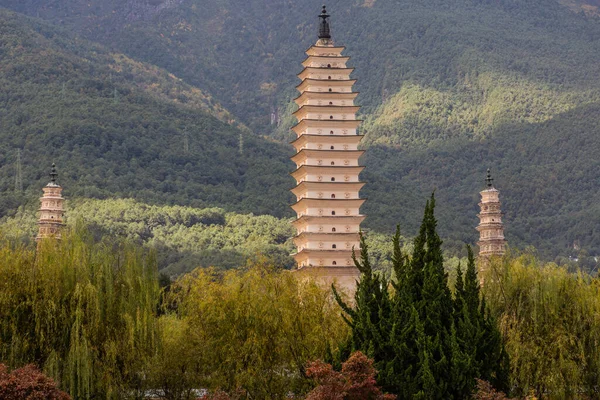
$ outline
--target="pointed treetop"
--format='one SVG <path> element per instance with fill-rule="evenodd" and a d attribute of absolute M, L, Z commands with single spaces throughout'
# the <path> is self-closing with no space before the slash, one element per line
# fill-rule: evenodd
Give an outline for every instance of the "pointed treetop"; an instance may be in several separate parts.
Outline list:
<path fill-rule="evenodd" d="M 52 184 L 56 184 L 56 179 L 58 175 L 56 170 L 56 166 L 54 162 L 52 165 L 51 173 L 49 174 L 51 178 L 51 182 Z"/>
<path fill-rule="evenodd" d="M 488 167 L 487 172 L 486 181 L 488 189 L 493 187 L 493 178 L 492 178 L 490 169 Z"/>
<path fill-rule="evenodd" d="M 321 19 L 319 30 L 319 39 L 331 39 L 330 29 L 328 19 L 330 16 L 327 12 L 326 7 L 324 4 L 320 15 L 319 16 L 322 20 Z"/>

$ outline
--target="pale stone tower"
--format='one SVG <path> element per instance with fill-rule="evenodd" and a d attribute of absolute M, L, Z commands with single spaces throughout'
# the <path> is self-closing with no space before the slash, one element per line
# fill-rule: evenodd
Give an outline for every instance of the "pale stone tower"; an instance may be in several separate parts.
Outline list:
<path fill-rule="evenodd" d="M 39 223 L 39 231 L 36 240 L 38 241 L 44 238 L 53 237 L 51 238 L 61 239 L 61 234 L 60 230 L 63 225 L 63 217 L 64 211 L 63 209 L 64 199 L 61 195 L 62 191 L 62 187 L 56 183 L 57 174 L 55 165 L 54 163 L 50 174 L 51 180 L 43 189 L 44 194 L 40 201 L 41 202 Z"/>
<path fill-rule="evenodd" d="M 489 169 L 488 168 L 486 182 L 488 188 L 480 192 L 481 196 L 481 201 L 479 204 L 481 210 L 479 215 L 480 223 L 477 228 L 480 233 L 480 239 L 478 243 L 480 250 L 479 254 L 481 258 L 488 258 L 495 255 L 500 256 L 504 255 L 506 250 L 506 241 L 504 237 L 504 233 L 502 219 L 501 204 L 499 200 L 499 191 L 493 187 L 493 180 Z"/>
<path fill-rule="evenodd" d="M 356 81 L 349 77 L 353 69 L 345 66 L 350 58 L 341 54 L 345 48 L 334 44 L 331 38 L 327 11 L 323 5 L 320 24 L 318 41 L 305 52 L 309 56 L 302 64 L 305 69 L 297 76 L 303 81 L 296 87 L 301 94 L 294 100 L 300 108 L 294 113 L 299 123 L 292 128 L 298 138 L 292 142 L 298 153 L 292 157 L 298 168 L 292 173 L 298 184 L 292 191 L 298 201 L 292 206 L 298 217 L 292 224 L 298 229 L 294 241 L 298 250 L 294 256 L 299 269 L 329 283 L 336 281 L 342 288 L 353 290 L 359 274 L 352 260 L 352 248 L 359 252 L 359 237 L 360 225 L 365 216 L 360 213 L 360 208 L 364 201 L 358 194 L 364 183 L 359 180 L 359 173 L 364 169 L 358 162 L 364 151 L 357 149 L 362 137 L 357 131 L 361 121 L 355 118 L 359 108 L 353 103 L 358 93 L 353 91 L 353 85 Z"/>

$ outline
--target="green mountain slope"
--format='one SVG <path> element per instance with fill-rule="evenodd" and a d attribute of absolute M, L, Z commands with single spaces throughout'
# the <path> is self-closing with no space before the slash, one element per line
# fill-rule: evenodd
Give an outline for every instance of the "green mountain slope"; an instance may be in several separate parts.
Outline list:
<path fill-rule="evenodd" d="M 478 192 L 484 188 L 485 166 L 492 166 L 496 186 L 500 191 L 507 237 L 511 245 L 522 248 L 534 244 L 546 258 L 558 255 L 578 257 L 580 247 L 593 256 L 600 253 L 600 203 L 598 199 L 600 184 L 600 167 L 598 157 L 600 150 L 599 131 L 597 122 L 600 118 L 600 103 L 572 110 L 545 122 L 536 124 L 528 123 L 504 125 L 501 133 L 491 139 L 482 141 L 470 141 L 464 138 L 453 139 L 426 148 L 406 150 L 392 149 L 385 146 L 372 146 L 367 153 L 365 163 L 370 166 L 366 176 L 371 184 L 365 186 L 365 193 L 371 200 L 365 204 L 365 211 L 370 217 L 369 223 L 375 226 L 386 226 L 388 220 L 406 221 L 408 231 L 412 232 L 418 228 L 410 223 L 418 220 L 411 216 L 420 199 L 435 189 L 439 201 L 440 231 L 443 236 L 471 243 L 476 237 Z"/>
<path fill-rule="evenodd" d="M 203 110 L 229 118 L 227 113 L 199 90 L 184 83 L 163 70 L 131 60 L 68 34 L 64 31 L 10 12 L 0 10 L 0 212 L 4 213 L 29 199 L 38 197 L 41 187 L 47 182 L 46 173 L 53 160 L 59 165 L 60 179 L 68 196 L 141 198 L 148 202 L 187 204 L 198 206 L 214 205 L 249 212 L 289 215 L 289 195 L 286 190 L 294 183 L 287 174 L 292 167 L 287 158 L 290 149 L 255 137 L 219 120 Z M 21 152 L 24 195 L 14 191 L 17 150 Z"/>
<path fill-rule="evenodd" d="M 405 223 L 405 233 L 413 235 L 424 197 L 435 188 L 440 199 L 440 227 L 448 227 L 444 235 L 452 241 L 474 242 L 478 194 L 486 167 L 493 167 L 505 206 L 508 238 L 514 245 L 536 245 L 546 256 L 565 255 L 580 244 L 593 254 L 598 254 L 600 215 L 591 201 L 600 195 L 598 148 L 600 141 L 598 105 L 600 101 L 600 25 L 594 13 L 580 11 L 595 4 L 595 0 L 459 0 L 455 1 L 377 0 L 333 0 L 328 4 L 331 14 L 335 41 L 346 46 L 358 78 L 359 102 L 363 106 L 367 151 L 364 194 L 368 195 L 366 227 L 389 232 L 397 222 Z M 192 0 L 129 0 L 125 1 L 75 0 L 0 0 L 0 4 L 47 20 L 136 59 L 158 65 L 214 97 L 257 134 L 288 140 L 292 99 L 304 50 L 315 41 L 316 16 L 321 4 L 314 1 L 223 0 L 209 3 Z M 264 169 L 272 196 L 280 196 L 289 186 L 276 169 Z M 275 110 L 274 120 L 283 120 L 279 127 L 270 124 Z M 151 192 L 139 196 L 155 198 Z M 239 199 L 227 198 L 231 205 Z"/>
<path fill-rule="evenodd" d="M 334 37 L 341 44 L 346 45 L 356 67 L 361 103 L 369 114 L 376 111 L 370 127 L 371 141 L 393 143 L 420 143 L 451 136 L 484 136 L 504 121 L 540 122 L 583 103 L 597 100 L 597 84 L 593 79 L 598 73 L 600 27 L 598 23 L 572 12 L 556 0 L 524 1 L 460 0 L 454 2 L 401 0 L 350 1 L 332 0 L 330 4 Z M 303 50 L 315 41 L 317 2 L 223 0 L 218 2 L 158 0 L 99 1 L 65 0 L 50 2 L 39 0 L 1 0 L 0 4 L 65 25 L 89 38 L 106 44 L 133 57 L 161 66 L 211 93 L 257 132 L 267 134 L 272 108 L 280 108 L 292 95 Z M 436 114 L 432 126 L 420 133 L 414 131 L 430 113 Z"/>

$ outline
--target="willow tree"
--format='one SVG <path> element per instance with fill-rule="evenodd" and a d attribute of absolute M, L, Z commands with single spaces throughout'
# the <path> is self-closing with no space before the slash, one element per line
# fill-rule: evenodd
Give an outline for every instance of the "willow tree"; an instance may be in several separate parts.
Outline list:
<path fill-rule="evenodd" d="M 597 398 L 600 394 L 600 310 L 600 279 L 581 273 L 571 273 L 566 269 L 553 264 L 545 264 L 532 255 L 523 255 L 519 257 L 493 260 L 486 272 L 484 291 L 490 308 L 500 323 L 500 327 L 510 358 L 510 385 L 515 396 L 525 396 L 532 390 L 539 397 L 551 399 L 580 398 Z"/>
<path fill-rule="evenodd" d="M 12 245 L 7 240 L 0 240 L 0 360 L 12 367 L 33 363 L 39 366 L 76 399 L 101 398 L 114 399 L 137 397 L 145 390 L 145 371 L 156 344 L 155 314 L 159 297 L 155 257 L 143 254 L 133 246 L 116 243 L 96 243 L 81 227 L 64 233 L 62 241 L 46 240 L 40 243 L 36 249 Z"/>
<path fill-rule="evenodd" d="M 292 393 L 298 395 L 311 389 L 311 383 L 305 375 L 305 366 L 308 361 L 326 357 L 329 342 L 334 347 L 347 338 L 348 331 L 331 297 L 330 291 L 309 280 L 298 279 L 297 275 L 262 263 L 256 263 L 249 268 L 221 273 L 208 269 L 199 269 L 183 277 L 173 285 L 171 302 L 177 304 L 178 316 L 187 326 L 187 332 L 181 336 L 183 343 L 190 351 L 179 360 L 165 359 L 171 365 L 178 365 L 188 371 L 195 371 L 200 387 L 225 390 L 229 393 L 242 388 L 250 398 L 286 399 Z"/>

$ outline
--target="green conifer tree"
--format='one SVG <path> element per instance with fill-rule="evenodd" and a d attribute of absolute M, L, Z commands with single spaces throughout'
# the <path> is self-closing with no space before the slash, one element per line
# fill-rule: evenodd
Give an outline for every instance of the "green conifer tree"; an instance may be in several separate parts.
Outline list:
<path fill-rule="evenodd" d="M 418 337 L 418 328 L 421 327 L 418 313 L 413 302 L 414 292 L 410 290 L 410 282 L 419 278 L 410 269 L 410 264 L 406 256 L 402 253 L 400 243 L 400 229 L 398 225 L 393 240 L 392 264 L 395 278 L 391 283 L 394 289 L 394 293 L 391 299 L 392 311 L 390 320 L 391 328 L 389 335 L 389 344 L 391 353 L 387 358 L 385 368 L 380 369 L 378 382 L 382 385 L 385 391 L 397 394 L 400 399 L 411 398 L 422 386 L 418 373 L 420 354 L 417 341 Z"/>
<path fill-rule="evenodd" d="M 457 272 L 456 294 L 454 300 L 448 287 L 448 280 L 441 247 L 442 241 L 437 233 L 437 222 L 434 214 L 436 198 L 432 195 L 425 208 L 422 224 L 415 241 L 411 260 L 401 252 L 399 227 L 393 238 L 393 294 L 388 293 L 388 281 L 374 273 L 369 258 L 367 246 L 362 235 L 360 261 L 354 256 L 354 263 L 361 273 L 352 308 L 343 302 L 334 287 L 335 296 L 345 313 L 346 320 L 353 332 L 349 343 L 339 352 L 349 356 L 351 351 L 361 350 L 372 357 L 379 372 L 378 382 L 386 392 L 394 393 L 401 399 L 464 399 L 470 397 L 477 377 L 488 380 L 504 390 L 506 358 L 498 328 L 485 312 L 485 305 L 481 297 L 472 251 L 468 248 L 469 258 L 465 276 L 459 266 Z"/>
<path fill-rule="evenodd" d="M 354 298 L 354 306 L 352 307 L 345 303 L 333 285 L 332 287 L 336 300 L 346 314 L 344 318 L 351 328 L 352 332 L 349 344 L 340 352 L 348 356 L 350 352 L 360 350 L 375 360 L 376 369 L 381 370 L 382 362 L 390 353 L 388 342 L 389 332 L 391 328 L 390 321 L 391 306 L 387 279 L 373 272 L 368 253 L 368 247 L 361 231 L 360 236 L 360 261 L 356 256 L 354 248 L 352 257 L 355 265 L 361 273 L 361 278 L 358 283 Z"/>
<path fill-rule="evenodd" d="M 460 384 L 455 387 L 457 395 L 467 396 L 474 390 L 477 378 L 492 382 L 497 389 L 506 390 L 507 386 L 508 362 L 500 334 L 495 322 L 486 311 L 484 299 L 480 296 L 480 286 L 473 253 L 471 247 L 467 245 L 468 261 L 464 279 L 459 265 L 457 272 L 457 277 L 454 304 L 455 320 L 457 328 L 457 338 L 462 353 L 465 357 L 464 363 L 461 367 L 463 371 L 462 375 L 466 379 L 461 379 Z"/>

